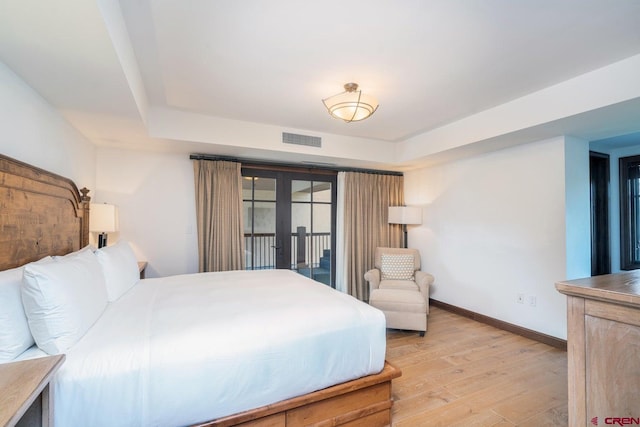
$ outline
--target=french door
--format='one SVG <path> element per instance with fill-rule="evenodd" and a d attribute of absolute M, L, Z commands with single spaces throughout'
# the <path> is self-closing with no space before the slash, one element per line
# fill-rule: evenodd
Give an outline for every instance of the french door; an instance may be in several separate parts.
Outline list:
<path fill-rule="evenodd" d="M 611 273 L 611 258 L 609 224 L 609 191 L 610 171 L 609 164 L 610 160 L 608 154 L 590 152 L 590 194 L 591 216 L 591 276 L 607 274 Z"/>
<path fill-rule="evenodd" d="M 335 282 L 335 262 L 336 174 L 331 174 L 265 170 L 248 168 L 243 168 L 243 204 L 246 268 L 251 270 L 280 268 L 292 270 L 333 287 Z"/>
<path fill-rule="evenodd" d="M 621 270 L 632 270 L 640 268 L 640 156 L 631 156 L 619 159 L 620 212 L 620 219 L 621 245 L 620 249 L 621 255 L 620 266 Z"/>

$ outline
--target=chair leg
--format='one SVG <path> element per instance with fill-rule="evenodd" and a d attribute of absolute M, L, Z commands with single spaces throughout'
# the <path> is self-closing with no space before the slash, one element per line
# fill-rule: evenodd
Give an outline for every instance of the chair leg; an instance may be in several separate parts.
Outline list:
<path fill-rule="evenodd" d="M 424 337 L 425 335 L 425 331 L 420 331 L 419 333 L 420 337 Z"/>

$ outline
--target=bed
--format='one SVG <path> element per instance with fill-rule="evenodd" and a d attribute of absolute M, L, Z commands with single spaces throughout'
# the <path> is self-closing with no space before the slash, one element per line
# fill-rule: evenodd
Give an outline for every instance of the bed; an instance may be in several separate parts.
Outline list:
<path fill-rule="evenodd" d="M 78 286 L 77 293 L 85 292 L 83 323 L 89 325 L 71 340 L 41 339 L 37 319 L 29 318 L 31 330 L 40 346 L 31 346 L 14 360 L 63 351 L 67 359 L 53 380 L 55 425 L 205 426 L 391 425 L 391 381 L 401 373 L 385 361 L 385 325 L 382 313 L 350 297 L 290 271 L 277 270 L 253 272 L 242 271 L 194 274 L 132 281 L 135 259 L 125 241 L 100 252 L 87 249 L 89 200 L 86 188 L 79 192 L 74 182 L 0 155 L 0 271 L 24 266 L 23 300 L 27 311 L 41 293 L 29 293 L 33 282 L 38 285 L 75 266 L 95 268 L 94 256 L 105 275 L 106 295 L 96 296 L 102 292 Z M 126 276 L 129 284 L 121 289 L 111 284 Z M 100 312 L 92 322 L 92 312 Z M 70 278 L 68 288 L 76 286 Z M 72 293 L 65 287 L 60 292 Z"/>

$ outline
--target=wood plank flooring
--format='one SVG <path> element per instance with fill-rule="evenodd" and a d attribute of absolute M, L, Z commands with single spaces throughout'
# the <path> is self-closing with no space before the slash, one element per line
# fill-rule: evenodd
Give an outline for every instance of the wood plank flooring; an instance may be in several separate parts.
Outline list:
<path fill-rule="evenodd" d="M 387 360 L 402 370 L 402 377 L 393 380 L 393 427 L 418 426 L 536 426 L 564 426 L 568 425 L 567 376 L 567 353 L 552 347 L 431 306 L 428 322 L 428 331 L 423 339 L 417 333 L 391 330 L 387 333 Z"/>

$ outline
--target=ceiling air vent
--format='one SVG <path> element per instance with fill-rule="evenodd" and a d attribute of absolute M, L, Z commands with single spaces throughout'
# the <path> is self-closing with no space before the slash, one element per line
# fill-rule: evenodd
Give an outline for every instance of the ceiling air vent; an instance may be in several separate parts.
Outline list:
<path fill-rule="evenodd" d="M 283 143 L 308 146 L 317 147 L 321 147 L 321 138 L 313 136 L 296 134 L 283 132 L 282 135 L 282 139 Z"/>

